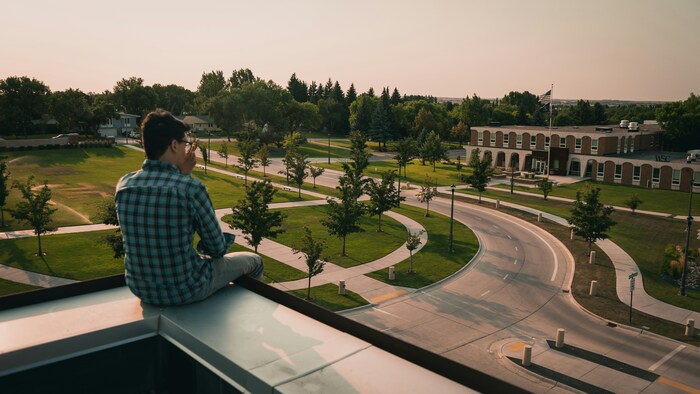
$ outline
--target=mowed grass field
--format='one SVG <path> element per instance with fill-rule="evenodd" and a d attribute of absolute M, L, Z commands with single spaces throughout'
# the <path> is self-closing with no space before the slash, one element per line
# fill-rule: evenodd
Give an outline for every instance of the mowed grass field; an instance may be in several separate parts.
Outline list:
<path fill-rule="evenodd" d="M 299 153 L 306 155 L 311 158 L 324 157 L 328 157 L 328 149 L 327 145 L 308 142 L 301 145 L 299 149 Z M 228 142 L 229 150 L 229 165 L 236 164 L 236 159 L 232 156 L 239 156 L 240 152 L 237 145 L 237 142 L 233 141 Z M 331 146 L 331 158 L 341 158 L 349 156 L 349 150 Z M 285 156 L 286 152 L 284 149 L 277 148 L 274 146 L 269 146 L 268 150 L 270 158 L 280 158 Z M 211 141 L 211 151 L 215 153 L 219 151 L 223 142 L 221 141 Z M 201 139 L 198 141 L 206 147 L 210 144 L 205 139 Z"/>
<path fill-rule="evenodd" d="M 11 181 L 26 182 L 27 178 L 33 175 L 35 184 L 40 185 L 46 180 L 52 191 L 52 199 L 57 209 L 52 222 L 58 227 L 93 223 L 101 201 L 112 196 L 118 181 L 125 174 L 140 169 L 145 157 L 143 152 L 123 147 L 100 148 L 33 151 L 7 153 L 8 167 L 11 174 Z M 204 183 L 209 191 L 215 209 L 231 207 L 246 194 L 243 180 L 213 172 L 204 173 L 202 169 L 196 168 L 191 175 Z M 29 229 L 28 224 L 15 221 L 8 212 L 22 199 L 18 190 L 12 189 L 8 198 L 4 215 L 6 227 L 2 231 Z M 296 193 L 278 190 L 274 202 L 298 201 Z"/>
<path fill-rule="evenodd" d="M 437 163 L 434 172 L 432 167 L 428 162 L 424 167 L 419 160 L 414 160 L 411 165 L 407 166 L 405 176 L 402 171 L 401 181 L 402 187 L 409 183 L 414 188 L 418 187 L 425 184 L 426 175 L 431 178 L 431 185 L 444 186 L 448 186 L 452 184 L 462 184 L 465 183 L 457 178 L 459 174 L 470 175 L 472 170 L 464 166 L 459 172 L 454 164 L 447 164 Z M 395 161 L 374 161 L 369 164 L 363 175 L 371 177 L 380 178 L 383 172 L 391 170 L 396 170 L 398 175 L 398 167 Z M 319 162 L 318 166 L 335 170 L 342 171 L 342 167 L 341 163 L 334 163 L 328 164 Z"/>

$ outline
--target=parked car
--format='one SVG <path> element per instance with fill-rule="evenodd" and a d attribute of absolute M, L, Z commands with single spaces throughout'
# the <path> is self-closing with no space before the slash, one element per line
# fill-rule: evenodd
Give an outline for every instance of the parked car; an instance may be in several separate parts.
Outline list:
<path fill-rule="evenodd" d="M 629 122 L 628 129 L 628 131 L 639 131 L 639 127 L 638 122 Z"/>
<path fill-rule="evenodd" d="M 628 121 L 630 120 L 621 120 L 621 121 L 619 125 L 620 128 L 628 128 L 630 122 Z"/>
<path fill-rule="evenodd" d="M 64 133 L 57 135 L 51 138 L 53 139 L 66 138 L 67 138 L 70 136 L 77 136 L 80 134 L 76 133 Z"/>

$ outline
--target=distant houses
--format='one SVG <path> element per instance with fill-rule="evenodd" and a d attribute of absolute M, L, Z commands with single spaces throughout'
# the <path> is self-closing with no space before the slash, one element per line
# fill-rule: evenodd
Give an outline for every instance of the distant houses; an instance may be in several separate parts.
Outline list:
<path fill-rule="evenodd" d="M 219 132 L 222 130 L 206 115 L 187 115 L 185 116 L 179 116 L 178 119 L 182 120 L 186 124 L 191 127 L 192 130 L 196 132 Z"/>
<path fill-rule="evenodd" d="M 138 121 L 139 116 L 122 112 L 118 112 L 116 117 L 108 119 L 105 123 L 101 124 L 98 129 L 98 134 L 103 137 L 136 137 L 139 128 Z"/>

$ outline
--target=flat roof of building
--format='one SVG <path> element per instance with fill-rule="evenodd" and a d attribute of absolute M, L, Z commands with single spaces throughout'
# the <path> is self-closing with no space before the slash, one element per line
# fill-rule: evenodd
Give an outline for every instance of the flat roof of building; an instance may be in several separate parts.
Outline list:
<path fill-rule="evenodd" d="M 552 127 L 552 133 L 561 133 L 574 134 L 578 133 L 585 134 L 593 134 L 634 135 L 641 133 L 657 133 L 662 131 L 660 124 L 639 124 L 639 132 L 630 131 L 626 128 L 621 128 L 617 125 L 598 125 L 576 126 Z M 484 126 L 472 127 L 476 130 L 502 130 L 525 131 L 548 132 L 550 128 L 539 126 L 505 125 L 500 126 Z"/>

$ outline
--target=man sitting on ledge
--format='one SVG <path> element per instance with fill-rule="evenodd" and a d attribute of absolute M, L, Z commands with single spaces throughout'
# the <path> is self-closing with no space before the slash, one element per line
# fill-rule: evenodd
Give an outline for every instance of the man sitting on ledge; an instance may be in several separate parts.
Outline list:
<path fill-rule="evenodd" d="M 142 124 L 141 136 L 147 159 L 143 163 L 141 170 L 127 174 L 118 183 L 115 197 L 117 213 L 124 241 L 125 261 L 125 280 L 132 292 L 144 302 L 161 306 L 180 305 L 203 300 L 242 275 L 247 275 L 261 280 L 264 265 L 259 255 L 247 252 L 225 254 L 235 237 L 231 234 L 223 233 L 220 226 L 205 186 L 190 175 L 196 163 L 195 145 L 188 140 L 187 134 L 188 126 L 164 110 L 157 110 L 148 114 Z M 199 234 L 200 240 L 195 251 L 193 244 L 195 232 Z"/>

